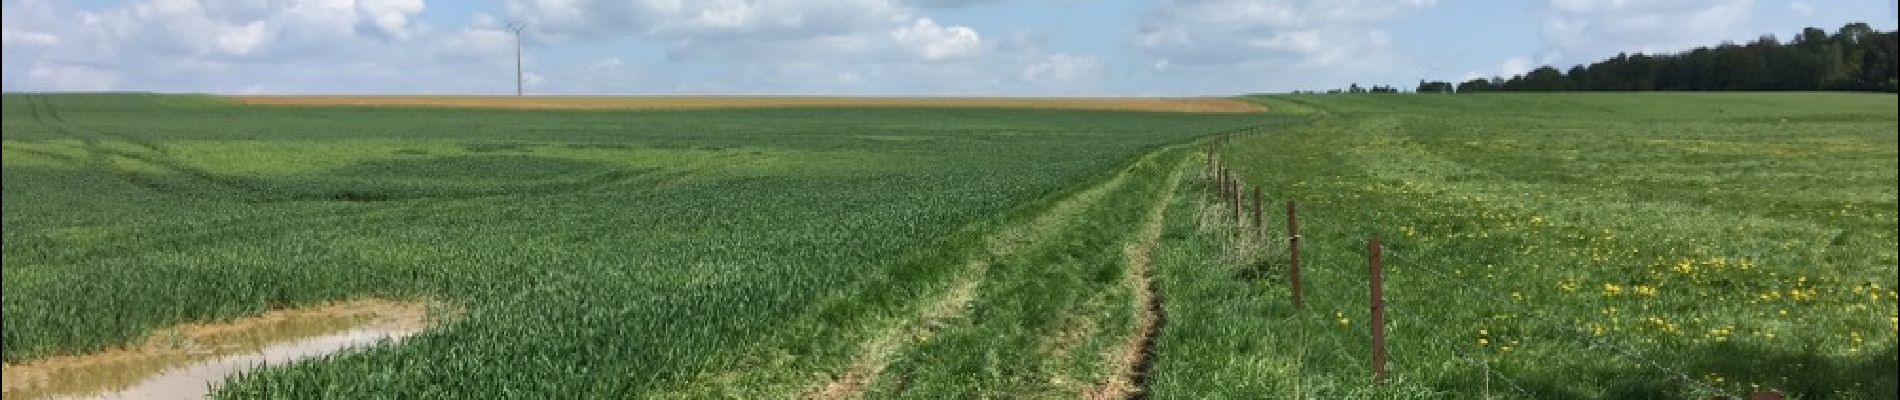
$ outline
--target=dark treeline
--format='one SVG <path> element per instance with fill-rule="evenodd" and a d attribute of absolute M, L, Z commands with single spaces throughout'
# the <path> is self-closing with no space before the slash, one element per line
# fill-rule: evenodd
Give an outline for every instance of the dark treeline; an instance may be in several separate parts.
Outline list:
<path fill-rule="evenodd" d="M 1398 87 L 1390 86 L 1377 85 L 1369 87 L 1362 87 L 1356 83 L 1352 83 L 1348 88 L 1327 90 L 1325 93 L 1331 94 L 1350 93 L 1401 93 L 1402 91 Z M 1293 94 L 1318 94 L 1318 91 L 1303 91 L 1295 90 Z"/>
<path fill-rule="evenodd" d="M 1771 35 L 1744 45 L 1727 43 L 1714 47 L 1703 47 L 1680 53 L 1659 55 L 1623 54 L 1591 64 L 1572 67 L 1566 72 L 1549 65 L 1509 78 L 1479 78 L 1454 85 L 1443 81 L 1420 81 L 1417 92 L 1559 91 L 1894 91 L 1900 87 L 1900 62 L 1896 61 L 1896 44 L 1900 42 L 1900 32 L 1879 32 L 1864 23 L 1852 23 L 1831 34 L 1820 28 L 1807 28 L 1789 43 L 1782 43 Z"/>

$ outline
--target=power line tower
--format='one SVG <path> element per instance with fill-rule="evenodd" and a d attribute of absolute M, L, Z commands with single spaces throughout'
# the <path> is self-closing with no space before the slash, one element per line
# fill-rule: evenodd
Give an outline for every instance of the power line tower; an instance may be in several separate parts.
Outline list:
<path fill-rule="evenodd" d="M 517 46 L 516 57 L 517 98 L 523 96 L 524 81 L 524 77 L 522 69 L 522 36 L 523 32 L 527 26 L 524 22 L 518 21 L 513 21 L 506 26 L 515 36 Z"/>

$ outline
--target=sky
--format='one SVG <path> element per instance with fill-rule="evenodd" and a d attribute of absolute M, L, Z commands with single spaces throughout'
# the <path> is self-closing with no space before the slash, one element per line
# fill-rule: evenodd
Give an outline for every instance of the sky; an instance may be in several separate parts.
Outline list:
<path fill-rule="evenodd" d="M 526 24 L 522 36 L 526 90 L 532 94 L 712 94 L 1062 96 L 1226 95 L 1384 84 L 1409 89 L 1421 78 L 1452 80 L 1522 73 L 1543 64 L 1569 66 L 1624 52 L 1669 52 L 1726 41 L 1745 42 L 1769 33 L 1787 39 L 1808 25 L 1833 30 L 1848 22 L 1865 22 L 1880 30 L 1896 29 L 1895 0 L 453 0 L 0 0 L 4 29 L 0 33 L 0 89 L 7 91 L 144 91 L 230 93 L 390 93 L 511 94 L 515 88 L 515 37 L 506 27 L 511 21 Z"/>

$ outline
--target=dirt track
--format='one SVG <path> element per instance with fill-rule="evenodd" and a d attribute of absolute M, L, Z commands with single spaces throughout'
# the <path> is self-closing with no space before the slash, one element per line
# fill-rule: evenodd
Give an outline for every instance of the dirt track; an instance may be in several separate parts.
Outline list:
<path fill-rule="evenodd" d="M 858 97 L 836 96 L 529 96 L 525 97 L 493 96 L 334 95 L 243 95 L 230 97 L 244 104 L 296 106 L 367 106 L 550 109 L 683 109 L 773 107 L 978 107 L 1077 109 L 1219 113 L 1265 112 L 1262 106 L 1237 99 L 1216 97 L 1191 97 L 1173 98 L 1151 97 L 1096 98 L 1088 97 L 1062 98 L 1000 97 Z"/>

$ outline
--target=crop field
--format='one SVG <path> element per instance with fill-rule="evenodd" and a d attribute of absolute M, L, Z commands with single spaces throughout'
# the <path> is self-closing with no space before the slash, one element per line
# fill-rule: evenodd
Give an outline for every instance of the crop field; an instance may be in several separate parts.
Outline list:
<path fill-rule="evenodd" d="M 252 370 L 223 383 L 215 397 L 482 398 L 1713 398 L 1777 389 L 1800 398 L 1894 398 L 1900 386 L 1895 366 L 1900 123 L 1891 94 L 1646 94 L 1311 95 L 1210 99 L 990 99 L 298 96 L 272 97 L 118 94 L 6 94 L 3 108 L 4 327 L 9 397 L 84 392 L 14 391 L 14 373 L 104 352 L 135 352 L 181 341 L 166 332 L 205 332 L 295 310 L 394 304 L 427 327 L 403 339 Z M 1366 243 L 1372 235 L 1384 241 L 1389 376 L 1382 386 L 1370 380 Z M 1215 198 L 1206 149 L 1218 141 L 1220 163 L 1269 204 L 1265 227 L 1241 221 Z M 1290 305 L 1283 201 L 1299 202 L 1305 303 Z"/>
<path fill-rule="evenodd" d="M 1220 155 L 1248 187 L 1262 187 L 1270 205 L 1266 236 L 1251 232 L 1235 244 L 1231 215 L 1212 205 L 1204 188 L 1178 197 L 1154 266 L 1168 321 L 1157 339 L 1153 391 L 1197 398 L 1238 398 L 1269 392 L 1317 398 L 1727 398 L 1776 389 L 1797 398 L 1895 398 L 1896 352 L 1896 103 L 1893 95 L 1831 94 L 1655 94 L 1338 95 L 1257 97 L 1276 111 L 1308 114 L 1311 123 L 1232 138 Z M 1388 383 L 1371 385 L 1367 241 L 1376 234 L 1384 242 Z M 1287 273 L 1283 200 L 1299 202 L 1305 308 L 1290 308 Z"/>
<path fill-rule="evenodd" d="M 1086 297 L 1121 282 L 1115 268 L 1067 258 L 1121 255 L 1096 245 L 1128 236 L 1111 225 L 1074 235 L 1028 223 L 1055 220 L 1085 225 L 1093 215 L 1121 216 L 1123 202 L 1152 200 L 1157 180 L 1144 165 L 1180 160 L 1185 151 L 1135 164 L 1144 154 L 1210 134 L 1292 119 L 1254 115 L 971 108 L 825 108 L 618 112 L 246 106 L 216 97 L 173 95 L 8 95 L 4 102 L 4 355 L 9 367 L 141 342 L 157 328 L 353 298 L 420 299 L 459 308 L 457 317 L 399 343 L 256 370 L 226 384 L 218 395 L 232 398 L 295 393 L 347 398 L 473 395 L 484 397 L 792 397 L 840 386 L 844 395 L 882 388 L 908 374 L 863 372 L 913 354 L 911 339 L 936 329 L 911 323 L 919 315 L 966 321 L 965 309 L 1010 319 L 1061 321 L 1061 315 L 1128 304 Z M 971 282 L 1030 274 L 1046 260 L 1067 260 L 1041 273 L 1073 282 L 1005 289 L 1050 299 L 1035 311 L 988 304 L 991 288 Z M 1015 384 L 1060 372 L 1095 380 L 1099 368 L 1059 367 L 1001 374 L 970 390 L 1004 393 L 1046 389 Z M 1125 183 L 1074 201 L 1071 195 L 1110 180 Z M 1049 336 L 1061 327 L 1051 321 L 1020 334 Z M 866 343 L 884 343 L 891 351 L 863 351 Z"/>
<path fill-rule="evenodd" d="M 1265 111 L 1261 104 L 1225 97 L 1148 98 L 1095 98 L 1085 97 L 1063 98 L 1015 97 L 851 97 L 829 96 L 533 96 L 529 97 L 481 96 L 249 95 L 232 97 L 243 103 L 257 105 L 334 106 L 471 107 L 533 109 L 687 109 L 785 107 L 917 107 L 1079 109 L 1227 113 L 1248 113 Z"/>

